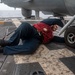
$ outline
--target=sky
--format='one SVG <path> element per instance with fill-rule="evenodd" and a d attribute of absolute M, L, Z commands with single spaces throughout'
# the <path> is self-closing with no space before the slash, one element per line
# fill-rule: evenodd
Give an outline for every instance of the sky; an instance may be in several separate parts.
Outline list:
<path fill-rule="evenodd" d="M 12 7 L 10 7 L 2 3 L 0 3 L 0 10 L 14 10 L 14 8 Z"/>

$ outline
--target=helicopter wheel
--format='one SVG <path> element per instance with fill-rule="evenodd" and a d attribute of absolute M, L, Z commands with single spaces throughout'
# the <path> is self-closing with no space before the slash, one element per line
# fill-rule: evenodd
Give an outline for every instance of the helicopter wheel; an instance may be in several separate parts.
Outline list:
<path fill-rule="evenodd" d="M 71 27 L 67 28 L 64 35 L 65 39 L 65 43 L 70 47 L 75 48 L 75 26 L 69 26 Z"/>

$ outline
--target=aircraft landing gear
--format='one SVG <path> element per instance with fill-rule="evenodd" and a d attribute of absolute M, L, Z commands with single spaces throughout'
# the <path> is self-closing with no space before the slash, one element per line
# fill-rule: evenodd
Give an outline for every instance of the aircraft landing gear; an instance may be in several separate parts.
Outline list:
<path fill-rule="evenodd" d="M 75 48 L 75 26 L 74 25 L 71 25 L 75 19 L 75 14 L 71 20 L 68 21 L 67 23 L 64 25 L 64 27 L 60 30 L 59 35 L 61 35 L 65 31 L 64 38 L 65 38 L 65 43 L 70 47 Z M 66 30 L 66 31 L 65 30 Z"/>
<path fill-rule="evenodd" d="M 75 26 L 71 26 L 67 28 L 64 35 L 66 45 L 68 45 L 70 47 L 75 48 Z"/>

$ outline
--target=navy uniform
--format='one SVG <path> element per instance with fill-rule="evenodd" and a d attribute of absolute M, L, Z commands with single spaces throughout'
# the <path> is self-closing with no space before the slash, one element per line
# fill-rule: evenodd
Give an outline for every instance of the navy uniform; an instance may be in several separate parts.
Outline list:
<path fill-rule="evenodd" d="M 43 41 L 43 37 L 44 38 L 42 34 L 40 35 L 36 28 L 35 27 L 30 25 L 29 23 L 23 22 L 15 31 L 15 32 L 10 38 L 7 42 L 3 47 L 3 54 L 9 55 L 21 53 L 27 54 L 31 54 L 34 53 L 39 46 Z M 40 22 L 41 23 L 46 24 L 50 26 L 56 24 L 57 24 L 62 27 L 63 25 L 64 24 L 60 21 L 62 20 L 58 21 L 60 19 L 56 20 L 58 19 L 46 19 Z M 60 38 L 60 41 L 59 41 L 59 37 L 55 37 L 51 40 L 59 42 L 60 42 L 64 42 L 64 39 L 62 38 Z M 23 43 L 22 45 L 18 45 L 20 40 L 21 39 Z M 2 43 L 0 42 L 1 47 L 2 45 Z M 45 27 L 44 30 L 46 30 Z"/>

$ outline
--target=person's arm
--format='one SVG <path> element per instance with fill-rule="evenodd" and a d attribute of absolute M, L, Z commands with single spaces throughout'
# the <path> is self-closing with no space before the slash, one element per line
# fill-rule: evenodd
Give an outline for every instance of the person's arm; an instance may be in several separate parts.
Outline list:
<path fill-rule="evenodd" d="M 51 26 L 51 25 L 55 25 L 56 24 L 60 26 L 61 27 L 65 26 L 64 25 L 60 19 L 45 19 L 42 21 L 41 22 Z"/>

